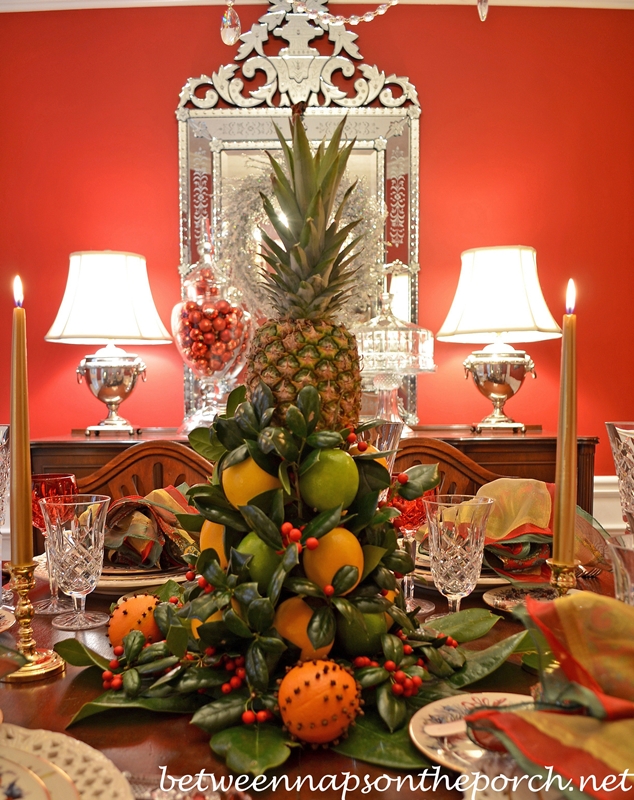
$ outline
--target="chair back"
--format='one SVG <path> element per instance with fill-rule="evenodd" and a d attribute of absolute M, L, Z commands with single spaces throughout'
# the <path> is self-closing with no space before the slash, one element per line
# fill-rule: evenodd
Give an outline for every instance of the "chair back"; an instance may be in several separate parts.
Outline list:
<path fill-rule="evenodd" d="M 479 488 L 485 484 L 504 476 L 495 473 L 482 466 L 456 448 L 442 440 L 424 437 L 414 437 L 401 440 L 394 468 L 396 474 L 417 464 L 431 464 L 438 463 L 441 480 L 438 489 L 438 494 L 475 494 Z"/>
<path fill-rule="evenodd" d="M 183 483 L 190 485 L 206 482 L 213 471 L 213 464 L 183 444 L 167 441 L 153 441 L 132 445 L 91 475 L 77 479 L 78 491 L 84 493 L 108 494 L 113 500 L 132 495 L 146 496 L 153 490 L 171 485 L 176 486 Z"/>

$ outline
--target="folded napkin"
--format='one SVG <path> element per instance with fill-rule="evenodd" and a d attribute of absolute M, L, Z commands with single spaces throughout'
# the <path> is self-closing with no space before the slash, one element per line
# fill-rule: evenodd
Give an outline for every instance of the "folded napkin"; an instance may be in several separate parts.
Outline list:
<path fill-rule="evenodd" d="M 155 490 L 146 496 L 128 496 L 114 501 L 109 508 L 106 523 L 105 546 L 106 560 L 114 565 L 165 569 L 185 564 L 183 556 L 188 553 L 198 553 L 198 544 L 191 534 L 180 527 L 176 514 L 197 514 L 197 510 L 189 506 L 183 494 L 172 485 L 162 489 Z"/>
<path fill-rule="evenodd" d="M 485 546 L 485 561 L 495 571 L 512 582 L 525 583 L 549 582 L 550 570 L 545 562 L 551 556 L 554 497 L 555 485 L 531 479 L 511 478 L 502 478 L 486 484 L 478 490 L 477 495 L 496 499 L 487 523 Z M 586 567 L 600 567 L 605 570 L 611 570 L 611 563 L 607 555 L 606 539 L 607 535 L 598 522 L 577 506 L 575 525 L 575 558 Z"/>
<path fill-rule="evenodd" d="M 544 668 L 541 675 L 541 690 L 534 710 L 481 709 L 468 716 L 467 721 L 471 737 L 489 749 L 506 749 L 529 775 L 560 775 L 562 783 L 551 783 L 556 789 L 564 786 L 567 796 L 607 799 L 633 797 L 634 781 L 634 608 L 608 597 L 582 592 L 545 603 L 527 598 L 526 608 L 522 613 L 526 626 L 540 634 L 535 636 L 537 646 L 546 641 L 558 663 Z"/>

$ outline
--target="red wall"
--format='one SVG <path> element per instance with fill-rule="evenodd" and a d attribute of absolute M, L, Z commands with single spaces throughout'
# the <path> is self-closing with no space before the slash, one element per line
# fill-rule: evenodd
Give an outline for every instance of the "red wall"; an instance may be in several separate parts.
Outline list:
<path fill-rule="evenodd" d="M 357 27 L 363 60 L 393 74 L 408 76 L 418 89 L 421 106 L 421 323 L 437 332 L 447 312 L 458 280 L 461 250 L 486 245 L 524 244 L 536 247 L 543 293 L 556 318 L 563 314 L 566 282 L 574 276 L 578 289 L 579 366 L 579 434 L 601 436 L 596 473 L 614 473 L 603 421 L 632 418 L 632 379 L 620 374 L 632 356 L 634 333 L 631 321 L 634 210 L 634 11 L 492 7 L 486 24 L 480 23 L 474 6 L 398 6 L 374 22 Z M 0 145 L 0 308 L 4 309 L 0 323 L 0 422 L 9 417 L 11 282 L 17 272 L 24 279 L 29 329 L 31 436 L 54 436 L 99 420 L 103 407 L 75 382 L 75 366 L 91 348 L 43 342 L 63 294 L 70 252 L 85 249 L 121 249 L 145 254 L 157 307 L 166 325 L 180 291 L 177 270 L 179 254 L 176 105 L 183 82 L 231 61 L 235 50 L 219 42 L 220 7 L 191 7 L 0 14 Z M 473 422 L 488 413 L 488 402 L 463 381 L 461 363 L 472 347 L 437 343 L 437 373 L 420 378 L 420 416 L 423 423 Z M 148 379 L 123 406 L 123 413 L 141 426 L 175 426 L 183 414 L 181 361 L 174 347 L 137 348 L 148 364 Z M 554 431 L 557 425 L 559 341 L 530 345 L 538 374 L 508 406 L 512 416 Z M 265 7 L 237 7 L 246 30 Z"/>

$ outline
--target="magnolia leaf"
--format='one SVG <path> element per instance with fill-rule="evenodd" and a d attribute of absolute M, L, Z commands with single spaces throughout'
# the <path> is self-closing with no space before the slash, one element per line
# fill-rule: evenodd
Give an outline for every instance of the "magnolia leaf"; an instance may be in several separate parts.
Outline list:
<path fill-rule="evenodd" d="M 407 726 L 392 733 L 388 732 L 384 723 L 375 711 L 368 710 L 363 717 L 357 718 L 354 726 L 349 729 L 348 737 L 339 744 L 330 748 L 336 752 L 347 757 L 388 768 L 406 770 L 423 770 L 432 766 L 412 744 Z M 409 775 L 404 774 L 402 778 L 406 788 Z M 419 779 L 415 775 L 414 782 Z"/>
<path fill-rule="evenodd" d="M 268 725 L 255 725 L 251 726 L 241 725 L 220 731 L 213 736 L 210 743 L 211 749 L 226 760 L 227 766 L 238 774 L 250 773 L 254 775 L 261 775 L 267 770 L 281 765 L 288 759 L 292 747 L 297 745 L 292 742 L 288 734 L 279 727 Z"/>

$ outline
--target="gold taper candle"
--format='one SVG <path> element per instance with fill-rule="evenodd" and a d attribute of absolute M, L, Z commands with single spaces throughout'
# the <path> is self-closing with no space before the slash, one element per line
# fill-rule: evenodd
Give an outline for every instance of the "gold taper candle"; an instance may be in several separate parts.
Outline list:
<path fill-rule="evenodd" d="M 566 313 L 563 318 L 563 328 L 560 388 L 560 401 L 557 439 L 554 516 L 553 533 L 553 559 L 557 564 L 574 564 L 576 499 L 577 491 L 577 402 L 576 371 L 576 316 L 574 310 L 576 297 L 574 281 L 570 279 L 566 294 Z"/>
<path fill-rule="evenodd" d="M 27 370 L 26 323 L 25 311 L 22 307 L 23 298 L 22 283 L 17 275 L 14 281 L 14 294 L 16 306 L 13 313 L 11 383 L 10 439 L 10 492 L 11 564 L 16 565 L 29 564 L 33 559 L 33 549 L 30 446 Z"/>

